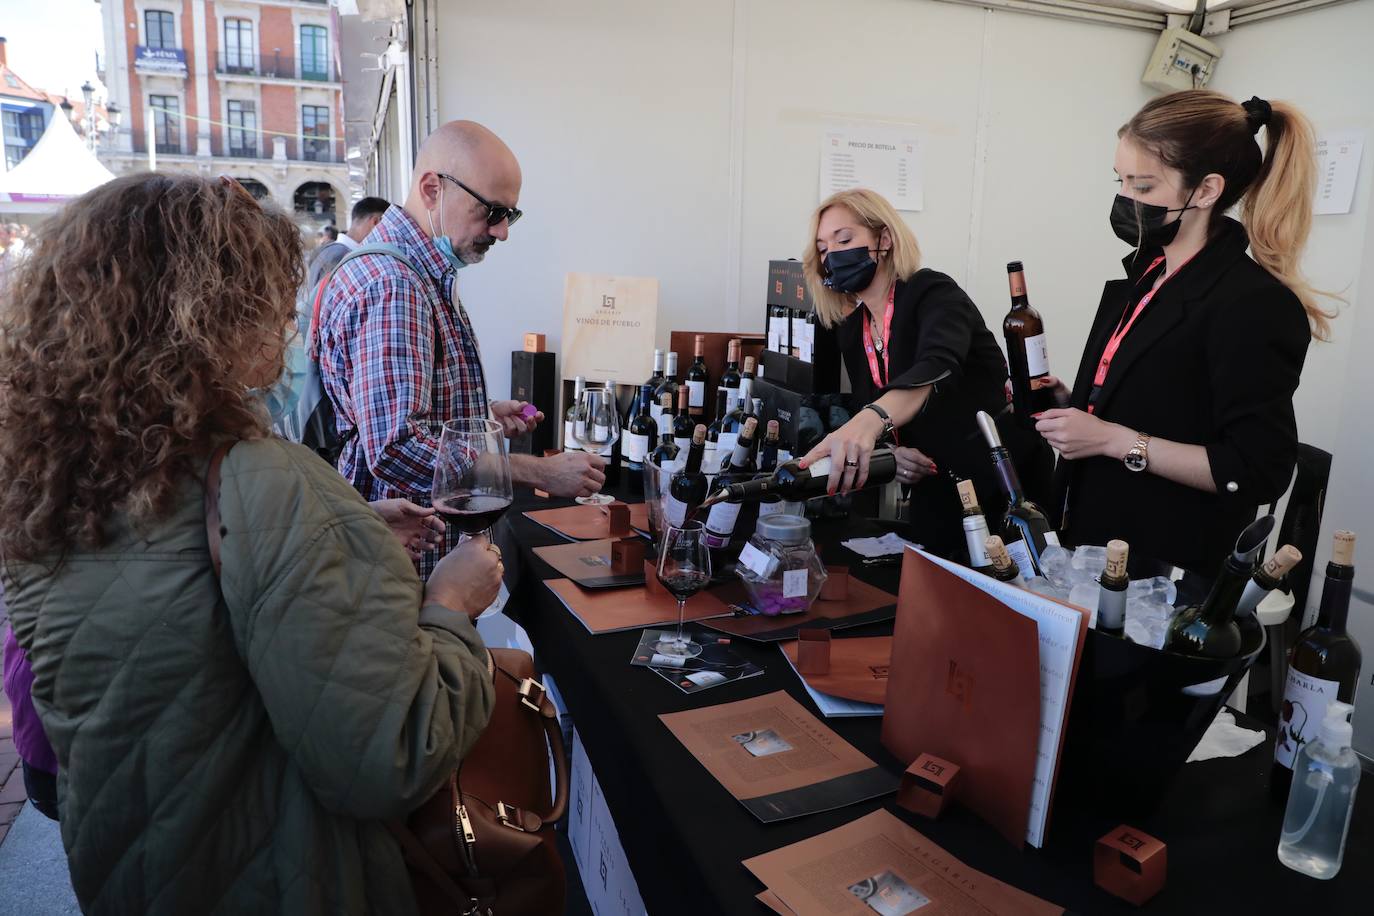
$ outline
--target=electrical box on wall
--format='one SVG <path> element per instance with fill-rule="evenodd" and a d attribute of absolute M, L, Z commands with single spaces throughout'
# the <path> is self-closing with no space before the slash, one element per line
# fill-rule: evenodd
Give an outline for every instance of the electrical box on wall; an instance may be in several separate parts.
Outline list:
<path fill-rule="evenodd" d="M 1164 92 L 1205 87 L 1210 81 L 1217 63 L 1222 55 L 1222 49 L 1212 42 L 1183 28 L 1174 28 L 1163 31 L 1142 78 L 1143 84 Z"/>

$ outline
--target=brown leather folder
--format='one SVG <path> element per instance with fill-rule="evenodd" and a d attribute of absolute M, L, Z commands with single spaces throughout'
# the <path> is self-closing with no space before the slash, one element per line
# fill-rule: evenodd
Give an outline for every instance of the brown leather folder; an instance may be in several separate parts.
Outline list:
<path fill-rule="evenodd" d="M 964 781 L 957 800 L 985 819 L 1019 849 L 1026 841 L 1040 728 L 1040 683 L 1038 630 L 1035 621 L 1012 610 L 989 595 L 912 551 L 905 554 L 896 617 L 882 731 L 883 745 L 907 764 L 926 752 L 959 765 Z"/>
<path fill-rule="evenodd" d="M 707 624 L 713 628 L 732 635 L 758 642 L 771 642 L 796 639 L 798 630 L 805 628 L 825 628 L 834 630 L 892 619 L 895 596 L 861 580 L 851 578 L 844 600 L 818 601 L 805 613 L 768 616 L 760 614 L 719 619 Z M 722 600 L 747 603 L 747 593 L 739 582 L 721 588 Z"/>
<path fill-rule="evenodd" d="M 589 589 L 617 588 L 644 584 L 647 570 L 643 562 L 627 567 L 616 568 L 614 557 L 616 540 L 602 540 L 580 541 L 534 548 L 532 552 L 564 576 Z"/>
<path fill-rule="evenodd" d="M 645 586 L 620 589 L 585 590 L 567 579 L 549 579 L 544 583 L 572 612 L 592 635 L 676 623 L 678 612 L 677 600 L 666 592 L 650 593 Z M 687 622 L 729 613 L 729 608 L 711 593 L 704 591 L 686 601 L 684 618 Z"/>
<path fill-rule="evenodd" d="M 822 693 L 855 701 L 882 705 L 885 701 L 893 641 L 893 637 L 861 637 L 842 639 L 832 639 L 830 643 L 830 669 L 825 675 L 801 674 L 808 685 Z M 798 663 L 799 641 L 781 643 L 782 650 L 796 667 Z"/>
<path fill-rule="evenodd" d="M 565 537 L 575 540 L 595 540 L 615 537 L 611 530 L 610 518 L 605 507 L 593 505 L 575 505 L 567 507 L 524 512 L 525 517 L 552 530 Z M 631 528 L 641 531 L 649 530 L 648 505 L 644 503 L 629 504 Z"/>

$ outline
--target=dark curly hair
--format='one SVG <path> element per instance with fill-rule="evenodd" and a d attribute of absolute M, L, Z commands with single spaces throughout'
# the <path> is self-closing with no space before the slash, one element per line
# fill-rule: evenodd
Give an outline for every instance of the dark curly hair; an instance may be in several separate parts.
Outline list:
<path fill-rule="evenodd" d="M 265 380 L 282 375 L 286 331 L 295 314 L 294 297 L 303 272 L 299 232 L 284 212 L 260 205 L 234 180 L 148 173 L 118 178 L 76 199 L 46 223 L 36 248 L 11 275 L 0 318 L 0 551 L 12 558 L 64 557 L 70 549 L 102 546 L 112 514 L 123 512 L 136 524 L 154 521 L 170 512 L 177 489 L 189 476 L 201 474 L 209 452 L 222 440 L 260 438 L 268 434 L 267 415 L 245 382 L 254 373 Z"/>

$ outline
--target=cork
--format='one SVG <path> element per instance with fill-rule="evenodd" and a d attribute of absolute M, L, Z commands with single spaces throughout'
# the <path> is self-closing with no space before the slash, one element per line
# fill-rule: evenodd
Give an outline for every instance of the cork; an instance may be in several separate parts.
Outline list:
<path fill-rule="evenodd" d="M 1106 547 L 1107 557 L 1104 577 L 1115 582 L 1128 581 L 1127 566 L 1129 548 L 1127 542 L 1118 539 L 1109 541 Z"/>
<path fill-rule="evenodd" d="M 1354 532 L 1346 530 L 1339 530 L 1334 533 L 1332 562 L 1343 566 L 1353 566 L 1353 559 L 1356 536 Z"/>
<path fill-rule="evenodd" d="M 957 484 L 957 488 L 962 507 L 966 513 L 971 511 L 976 512 L 980 512 L 980 507 L 977 499 L 975 486 L 971 480 L 960 480 Z"/>
<path fill-rule="evenodd" d="M 748 356 L 744 358 L 743 373 L 750 374 L 754 373 L 756 366 L 756 361 L 754 356 Z"/>
<path fill-rule="evenodd" d="M 1004 570 L 1015 567 L 1013 562 L 1000 536 L 992 535 L 985 540 L 985 550 L 995 569 Z"/>
<path fill-rule="evenodd" d="M 1302 553 L 1292 545 L 1283 545 L 1263 566 L 1263 573 L 1271 579 L 1276 581 L 1281 579 L 1302 560 Z"/>
<path fill-rule="evenodd" d="M 660 405 L 671 412 L 673 405 L 673 397 L 671 392 L 664 392 L 660 398 Z"/>
<path fill-rule="evenodd" d="M 706 426 L 702 424 L 698 424 L 695 428 L 692 439 L 693 444 L 696 445 L 704 444 L 706 438 L 707 430 Z"/>
<path fill-rule="evenodd" d="M 780 434 L 780 428 L 779 421 L 775 420 L 769 420 L 767 424 L 767 433 L 768 437 L 775 438 Z"/>
<path fill-rule="evenodd" d="M 745 421 L 740 437 L 752 439 L 757 429 L 758 419 L 753 416 L 749 416 Z"/>

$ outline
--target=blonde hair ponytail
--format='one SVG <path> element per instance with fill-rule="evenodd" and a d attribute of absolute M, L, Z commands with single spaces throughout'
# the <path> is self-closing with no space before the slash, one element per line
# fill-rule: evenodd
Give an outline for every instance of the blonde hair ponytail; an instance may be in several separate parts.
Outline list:
<path fill-rule="evenodd" d="M 1300 261 L 1310 232 L 1317 175 L 1314 135 L 1310 123 L 1295 107 L 1283 102 L 1273 102 L 1266 130 L 1266 149 L 1259 175 L 1242 202 L 1241 213 L 1254 259 L 1296 294 L 1307 313 L 1313 336 L 1320 340 L 1330 340 L 1330 320 L 1336 314 L 1322 309 L 1317 302 L 1318 293 L 1301 274 Z"/>

